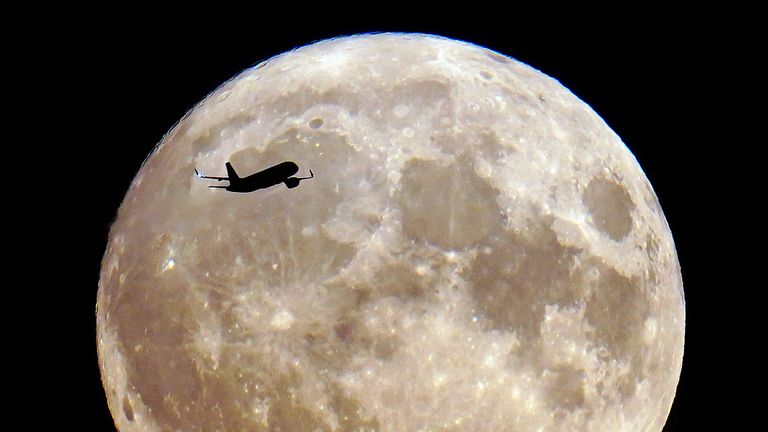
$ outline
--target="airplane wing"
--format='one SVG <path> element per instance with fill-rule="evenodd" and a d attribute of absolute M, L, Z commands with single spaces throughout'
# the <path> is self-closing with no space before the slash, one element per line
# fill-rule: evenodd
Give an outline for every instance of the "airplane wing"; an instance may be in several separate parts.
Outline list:
<path fill-rule="evenodd" d="M 195 168 L 195 175 L 199 178 L 210 179 L 219 180 L 217 181 L 229 180 L 229 177 L 210 176 L 206 176 L 201 173 L 197 170 Z"/>

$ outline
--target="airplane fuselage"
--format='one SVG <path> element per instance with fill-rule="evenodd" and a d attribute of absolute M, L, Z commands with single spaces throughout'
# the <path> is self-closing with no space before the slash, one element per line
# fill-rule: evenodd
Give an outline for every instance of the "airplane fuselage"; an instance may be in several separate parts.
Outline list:
<path fill-rule="evenodd" d="M 246 193 L 261 189 L 263 189 L 283 183 L 289 190 L 297 187 L 301 181 L 314 178 L 314 174 L 310 168 L 310 177 L 293 177 L 299 170 L 298 165 L 291 161 L 286 161 L 273 166 L 257 173 L 244 177 L 239 176 L 230 162 L 226 162 L 225 165 L 227 172 L 227 176 L 208 176 L 201 174 L 196 168 L 194 171 L 197 178 L 220 181 L 228 181 L 229 185 L 225 186 L 209 185 L 208 188 L 217 189 L 222 189 L 231 192 Z"/>
<path fill-rule="evenodd" d="M 298 172 L 299 168 L 294 162 L 286 161 L 246 177 L 229 179 L 230 184 L 225 189 L 231 192 L 248 193 L 259 189 L 263 189 L 283 183 L 285 180 Z"/>

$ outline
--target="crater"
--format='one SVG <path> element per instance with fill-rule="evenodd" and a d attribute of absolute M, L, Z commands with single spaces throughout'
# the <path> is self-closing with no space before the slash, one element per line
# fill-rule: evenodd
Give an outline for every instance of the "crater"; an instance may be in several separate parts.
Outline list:
<path fill-rule="evenodd" d="M 408 237 L 444 248 L 456 250 L 471 248 L 486 238 L 491 230 L 501 225 L 504 219 L 496 201 L 497 192 L 487 182 L 476 175 L 470 163 L 462 158 L 453 165 L 443 166 L 435 162 L 418 160 L 410 162 L 403 171 L 402 186 L 399 196 L 400 205 L 403 211 L 403 227 Z"/>
<path fill-rule="evenodd" d="M 123 398 L 122 402 L 122 406 L 123 412 L 127 420 L 132 422 L 134 419 L 134 413 L 132 405 L 126 394 Z"/>
<path fill-rule="evenodd" d="M 495 61 L 499 63 L 506 64 L 510 63 L 511 61 L 509 58 L 499 54 L 491 52 L 492 53 L 488 53 L 488 57 Z"/>
<path fill-rule="evenodd" d="M 583 201 L 592 217 L 592 222 L 597 229 L 606 234 L 614 241 L 621 241 L 631 232 L 633 222 L 631 213 L 635 207 L 630 195 L 625 187 L 605 178 L 592 178 L 583 194 Z"/>
<path fill-rule="evenodd" d="M 316 119 L 312 119 L 308 124 L 311 129 L 319 129 L 323 124 L 324 123 L 322 119 L 318 118 L 314 118 Z"/>

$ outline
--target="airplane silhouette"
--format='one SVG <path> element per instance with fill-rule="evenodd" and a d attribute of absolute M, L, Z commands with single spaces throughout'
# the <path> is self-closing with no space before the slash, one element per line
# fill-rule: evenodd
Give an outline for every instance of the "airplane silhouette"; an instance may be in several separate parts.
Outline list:
<path fill-rule="evenodd" d="M 211 176 L 207 176 L 203 175 L 195 169 L 195 174 L 198 178 L 207 179 L 212 179 L 220 181 L 227 180 L 230 184 L 227 186 L 207 186 L 211 188 L 224 189 L 231 192 L 245 193 L 270 187 L 283 182 L 290 189 L 297 187 L 301 180 L 309 179 L 314 177 L 312 170 L 309 170 L 311 175 L 308 177 L 290 177 L 297 173 L 299 169 L 296 163 L 290 161 L 286 161 L 261 171 L 245 177 L 240 177 L 236 172 L 230 162 L 226 162 L 227 177 Z"/>

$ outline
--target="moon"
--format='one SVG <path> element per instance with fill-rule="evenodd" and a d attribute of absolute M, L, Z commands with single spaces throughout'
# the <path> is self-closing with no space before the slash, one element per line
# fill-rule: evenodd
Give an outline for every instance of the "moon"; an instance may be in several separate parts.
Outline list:
<path fill-rule="evenodd" d="M 112 227 L 102 264 L 97 302 L 97 345 L 102 378 L 111 413 L 119 431 L 381 431 L 661 431 L 673 401 L 683 358 L 685 311 L 681 274 L 672 235 L 653 189 L 632 153 L 594 111 L 552 78 L 509 57 L 469 43 L 424 34 L 374 34 L 325 40 L 278 56 L 241 73 L 208 95 L 164 137 L 135 176 Z M 196 178 L 193 170 L 220 177 L 228 160 L 243 176 L 288 160 L 297 163 L 300 176 L 315 175 L 292 190 L 280 185 L 243 195 L 206 187 L 215 181 Z"/>

